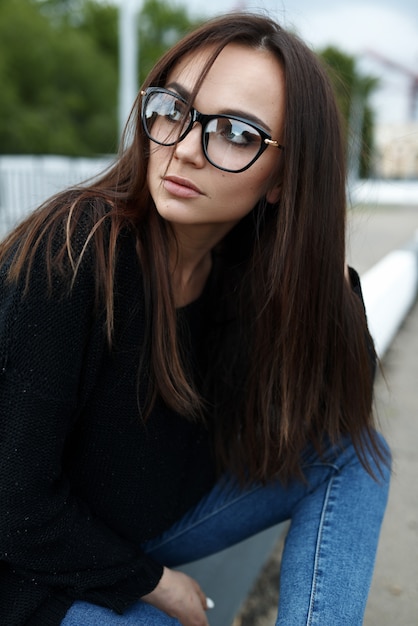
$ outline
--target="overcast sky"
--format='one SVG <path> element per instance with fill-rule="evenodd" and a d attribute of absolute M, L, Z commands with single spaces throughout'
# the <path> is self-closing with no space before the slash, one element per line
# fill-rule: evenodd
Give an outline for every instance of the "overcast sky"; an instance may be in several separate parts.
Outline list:
<path fill-rule="evenodd" d="M 358 56 L 358 67 L 359 71 L 381 77 L 382 85 L 373 101 L 379 122 L 402 122 L 408 119 L 410 81 L 404 73 L 390 69 L 367 54 L 367 50 L 372 50 L 390 60 L 408 68 L 418 74 L 418 0 L 240 0 L 178 0 L 178 3 L 187 5 L 192 13 L 211 16 L 239 8 L 254 11 L 263 10 L 287 27 L 296 31 L 311 47 L 320 48 L 332 44 L 349 53 Z"/>

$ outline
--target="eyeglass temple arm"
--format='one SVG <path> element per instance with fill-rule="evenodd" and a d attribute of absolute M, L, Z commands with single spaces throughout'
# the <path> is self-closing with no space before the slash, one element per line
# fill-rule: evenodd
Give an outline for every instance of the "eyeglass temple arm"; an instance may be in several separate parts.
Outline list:
<path fill-rule="evenodd" d="M 278 141 L 266 138 L 265 140 L 264 138 L 264 143 L 278 148 L 282 150 L 284 150 L 284 146 L 278 143 Z"/>

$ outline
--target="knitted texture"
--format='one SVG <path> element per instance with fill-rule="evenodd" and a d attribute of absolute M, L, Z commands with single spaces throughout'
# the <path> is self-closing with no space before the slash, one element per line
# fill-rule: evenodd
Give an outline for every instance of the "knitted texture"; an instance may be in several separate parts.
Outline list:
<path fill-rule="evenodd" d="M 144 344 L 144 313 L 142 280 L 133 235 L 125 235 L 120 249 L 115 280 L 116 310 L 114 347 L 108 350 L 104 326 L 104 311 L 94 311 L 95 281 L 88 255 L 69 294 L 58 277 L 54 277 L 52 293 L 48 295 L 42 249 L 36 258 L 28 293 L 23 296 L 23 284 L 7 284 L 2 273 L 0 282 L 0 623 L 9 626 L 58 626 L 74 599 L 96 602 L 120 613 L 157 585 L 163 568 L 141 552 L 140 543 L 161 533 L 193 506 L 214 483 L 215 475 L 207 430 L 202 425 L 191 423 L 158 402 L 145 425 L 141 421 L 137 404 L 145 400 L 137 384 L 138 363 Z M 203 303 L 198 301 L 187 310 L 192 334 L 205 332 L 199 323 Z"/>

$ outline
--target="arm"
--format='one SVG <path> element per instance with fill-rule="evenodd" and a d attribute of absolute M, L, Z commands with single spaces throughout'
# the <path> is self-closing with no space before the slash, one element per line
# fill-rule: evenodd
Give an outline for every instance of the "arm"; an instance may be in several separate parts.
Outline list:
<path fill-rule="evenodd" d="M 120 611 L 156 586 L 162 574 L 162 567 L 145 556 L 137 546 L 127 541 L 105 525 L 89 510 L 88 505 L 75 497 L 63 470 L 62 460 L 80 401 L 80 387 L 93 324 L 94 278 L 88 268 L 81 272 L 71 295 L 64 296 L 59 284 L 50 298 L 46 296 L 45 280 L 42 263 L 34 267 L 29 292 L 22 300 L 21 285 L 1 285 L 0 335 L 1 364 L 0 383 L 0 559 L 9 565 L 9 574 L 24 585 L 65 590 L 70 597 L 93 601 Z"/>

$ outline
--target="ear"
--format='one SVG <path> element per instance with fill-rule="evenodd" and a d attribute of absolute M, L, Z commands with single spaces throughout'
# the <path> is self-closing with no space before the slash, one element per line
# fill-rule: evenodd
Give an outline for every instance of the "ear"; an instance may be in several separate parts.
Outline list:
<path fill-rule="evenodd" d="M 275 184 L 266 194 L 266 199 L 268 203 L 273 204 L 277 203 L 279 201 L 281 193 L 281 184 Z"/>

